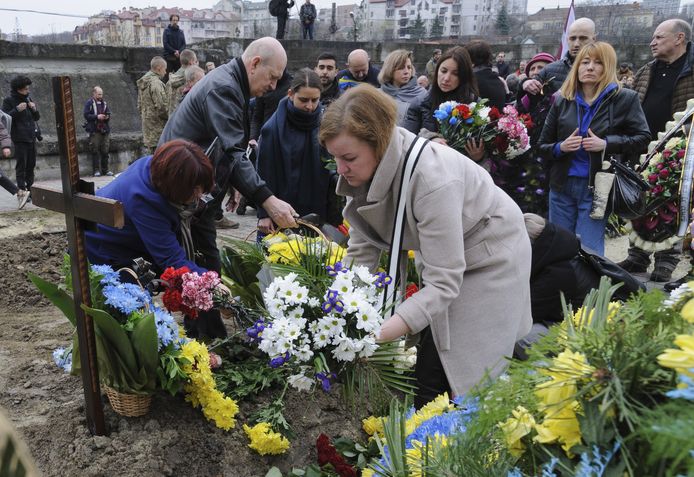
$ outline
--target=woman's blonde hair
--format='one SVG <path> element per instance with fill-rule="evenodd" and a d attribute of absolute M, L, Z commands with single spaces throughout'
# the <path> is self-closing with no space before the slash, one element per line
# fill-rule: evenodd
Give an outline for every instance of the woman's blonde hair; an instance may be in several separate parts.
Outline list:
<path fill-rule="evenodd" d="M 368 84 L 363 84 L 349 89 L 337 100 L 331 104 L 324 112 L 319 133 L 319 141 L 324 147 L 326 141 L 345 133 L 369 144 L 373 148 L 378 161 L 382 158 L 389 144 L 397 119 L 397 107 L 395 101 L 390 97 Z"/>
<path fill-rule="evenodd" d="M 611 83 L 616 83 L 619 90 L 622 87 L 618 81 L 616 73 L 617 69 L 617 56 L 615 51 L 610 44 L 603 42 L 591 42 L 582 47 L 573 62 L 572 67 L 567 78 L 563 84 L 560 91 L 562 96 L 568 100 L 574 100 L 580 84 L 578 77 L 578 70 L 581 63 L 584 58 L 588 57 L 594 60 L 599 60 L 603 66 L 603 73 L 598 79 L 597 96 Z"/>
<path fill-rule="evenodd" d="M 378 76 L 378 80 L 380 84 L 392 84 L 395 71 L 404 68 L 408 59 L 409 59 L 412 64 L 413 73 L 411 77 L 416 77 L 416 73 L 412 57 L 412 52 L 404 49 L 398 49 L 388 54 L 383 64 L 380 72 Z"/>

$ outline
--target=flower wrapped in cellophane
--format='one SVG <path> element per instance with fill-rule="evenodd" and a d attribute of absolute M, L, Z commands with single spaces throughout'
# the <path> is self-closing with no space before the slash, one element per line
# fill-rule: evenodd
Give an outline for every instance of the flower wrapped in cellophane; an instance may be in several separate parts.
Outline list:
<path fill-rule="evenodd" d="M 472 139 L 486 142 L 495 136 L 494 123 L 499 116 L 498 110 L 486 106 L 486 98 L 479 101 L 467 104 L 451 101 L 443 102 L 433 114 L 439 125 L 439 132 L 449 146 L 465 154 L 465 145 Z"/>
<path fill-rule="evenodd" d="M 503 113 L 498 119 L 496 123 L 496 128 L 497 134 L 487 143 L 493 158 L 512 159 L 526 153 L 530 148 L 530 144 L 528 132 L 528 128 L 532 123 L 529 115 L 525 114 L 519 114 L 515 107 L 509 105 L 503 108 Z"/>

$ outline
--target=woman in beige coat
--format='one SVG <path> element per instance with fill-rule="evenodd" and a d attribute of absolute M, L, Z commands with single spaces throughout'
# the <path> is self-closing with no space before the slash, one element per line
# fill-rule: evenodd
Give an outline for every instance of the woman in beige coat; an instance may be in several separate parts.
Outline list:
<path fill-rule="evenodd" d="M 419 387 L 415 402 L 418 407 L 446 390 L 453 395 L 465 394 L 486 375 L 495 377 L 503 371 L 506 357 L 512 354 L 515 342 L 529 331 L 531 324 L 529 277 L 531 260 L 531 250 L 521 211 L 509 197 L 494 185 L 489 174 L 472 161 L 449 147 L 430 142 L 425 147 L 414 171 L 406 204 L 404 241 L 401 252 L 413 249 L 418 256 L 423 288 L 403 302 L 396 305 L 395 314 L 382 325 L 378 338 L 383 342 L 408 334 L 420 334 L 416 375 Z M 397 110 L 394 101 L 369 86 L 359 86 L 348 91 L 326 110 L 318 138 L 335 158 L 339 178 L 337 193 L 349 198 L 343 215 L 351 225 L 348 256 L 354 263 L 376 268 L 380 252 L 389 250 L 404 158 L 416 135 L 396 126 Z"/>

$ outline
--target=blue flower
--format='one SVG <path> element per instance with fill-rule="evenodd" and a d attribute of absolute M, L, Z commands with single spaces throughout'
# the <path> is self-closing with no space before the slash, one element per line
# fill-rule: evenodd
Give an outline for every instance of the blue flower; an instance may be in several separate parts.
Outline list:
<path fill-rule="evenodd" d="M 444 121 L 448 118 L 449 114 L 449 113 L 443 110 L 439 109 L 433 113 L 433 115 L 439 122 L 443 122 Z"/>
<path fill-rule="evenodd" d="M 108 285 L 104 287 L 103 294 L 106 299 L 105 303 L 117 309 L 127 315 L 135 311 L 142 309 L 147 305 L 151 303 L 151 297 L 147 292 L 136 285 L 128 283 L 116 285 Z"/>
<path fill-rule="evenodd" d="M 158 351 L 173 343 L 175 349 L 178 349 L 179 345 L 178 339 L 179 331 L 178 326 L 171 314 L 164 310 L 154 307 L 154 315 L 158 338 Z"/>
<path fill-rule="evenodd" d="M 53 351 L 53 359 L 56 365 L 62 369 L 67 373 L 71 373 L 72 363 L 72 349 L 70 346 L 68 349 L 62 348 L 58 348 Z"/>
<path fill-rule="evenodd" d="M 608 464 L 621 445 L 617 442 L 614 446 L 612 451 L 607 451 L 603 457 L 600 448 L 595 444 L 592 449 L 592 455 L 587 452 L 583 452 L 579 463 L 575 470 L 574 477 L 602 477 Z"/>
<path fill-rule="evenodd" d="M 281 355 L 271 359 L 269 365 L 273 368 L 277 368 L 281 366 L 287 362 L 290 358 L 290 355 L 288 351 L 285 355 Z"/>
<path fill-rule="evenodd" d="M 333 266 L 329 265 L 325 266 L 329 276 L 334 277 L 338 275 L 338 273 L 346 273 L 349 269 L 349 267 L 343 266 L 342 262 L 337 261 Z"/>
<path fill-rule="evenodd" d="M 683 374 L 680 374 L 678 378 L 680 382 L 686 386 L 686 387 L 673 390 L 666 393 L 667 396 L 671 398 L 680 398 L 692 401 L 694 401 L 694 380 L 690 377 Z M 694 373 L 694 368 L 690 368 L 688 371 Z"/>
<path fill-rule="evenodd" d="M 455 125 L 460 121 L 455 117 L 451 117 L 448 122 L 449 122 L 450 125 Z"/>
<path fill-rule="evenodd" d="M 320 372 L 315 375 L 321 382 L 322 388 L 325 392 L 329 392 L 331 388 L 331 379 L 335 379 L 337 374 L 333 373 L 328 373 Z"/>
<path fill-rule="evenodd" d="M 251 338 L 251 341 L 260 342 L 262 333 L 266 327 L 266 324 L 263 319 L 258 319 L 252 327 L 247 328 L 246 333 L 249 338 Z M 268 328 L 271 325 L 267 325 Z"/>
<path fill-rule="evenodd" d="M 105 265 L 91 265 L 91 270 L 95 273 L 102 276 L 99 284 L 106 285 L 118 285 L 120 282 L 118 273 L 113 270 L 111 266 Z"/>
<path fill-rule="evenodd" d="M 387 285 L 388 285 L 392 282 L 392 278 L 389 276 L 384 272 L 381 272 L 374 274 L 376 277 L 374 284 L 377 288 L 383 288 Z"/>
<path fill-rule="evenodd" d="M 542 473 L 542 477 L 557 477 L 555 470 L 556 465 L 559 463 L 559 459 L 556 457 L 552 457 L 550 461 L 546 463 L 541 467 Z"/>
<path fill-rule="evenodd" d="M 465 120 L 466 125 L 467 124 L 472 124 L 474 122 L 474 118 L 471 117 Z"/>
<path fill-rule="evenodd" d="M 507 476 L 508 477 L 523 477 L 523 475 L 519 468 L 515 467 L 512 470 L 508 471 Z"/>

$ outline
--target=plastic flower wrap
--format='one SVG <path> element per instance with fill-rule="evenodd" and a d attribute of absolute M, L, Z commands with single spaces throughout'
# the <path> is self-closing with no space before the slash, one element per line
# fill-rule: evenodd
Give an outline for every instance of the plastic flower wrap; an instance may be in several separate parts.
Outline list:
<path fill-rule="evenodd" d="M 334 377 L 324 359 L 318 359 L 317 353 L 323 353 L 338 363 L 347 363 L 373 355 L 377 348 L 374 332 L 379 329 L 383 319 L 379 309 L 381 288 L 391 279 L 383 273 L 373 275 L 366 267 L 356 266 L 351 269 L 336 261 L 335 265 L 326 265 L 329 277 L 326 288 L 318 287 L 318 292 L 310 292 L 308 287 L 301 284 L 295 272 L 273 279 L 263 296 L 268 316 L 247 329 L 248 336 L 259 344 L 259 349 L 268 355 L 270 367 L 289 365 L 301 366 L 301 371 L 290 378 L 289 383 L 295 388 L 305 390 L 312 388 L 309 382 L 317 378 L 324 390 L 328 390 Z"/>
<path fill-rule="evenodd" d="M 442 103 L 433 114 L 439 125 L 439 131 L 449 146 L 465 154 L 464 147 L 470 139 L 486 141 L 495 135 L 492 123 L 499 115 L 498 110 L 486 106 L 486 98 L 476 102 L 466 104 L 450 101 Z"/>
<path fill-rule="evenodd" d="M 678 224 L 679 190 L 686 147 L 686 138 L 677 138 L 669 140 L 662 151 L 652 156 L 647 167 L 642 173 L 643 178 L 649 183 L 650 187 L 646 194 L 647 207 L 654 210 L 644 216 L 631 221 L 634 233 L 633 239 L 638 246 L 644 245 L 643 249 L 650 250 L 646 243 L 651 242 L 665 242 L 664 248 L 668 248 L 672 245 L 671 241 L 677 241 L 676 235 Z M 638 242 L 637 237 L 643 243 Z"/>
<path fill-rule="evenodd" d="M 528 114 L 521 115 L 513 106 L 509 105 L 503 108 L 503 115 L 497 120 L 497 134 L 487 143 L 494 158 L 512 159 L 526 153 L 530 148 L 530 144 L 528 132 L 528 127 L 533 124 Z"/>

